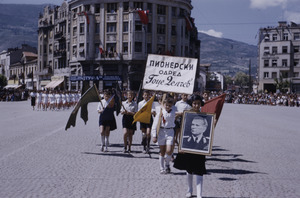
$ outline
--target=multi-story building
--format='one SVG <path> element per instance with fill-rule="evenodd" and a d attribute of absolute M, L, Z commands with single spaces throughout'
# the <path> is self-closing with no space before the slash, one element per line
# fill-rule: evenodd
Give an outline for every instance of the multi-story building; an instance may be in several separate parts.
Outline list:
<path fill-rule="evenodd" d="M 270 27 L 262 28 L 258 31 L 260 32 L 259 44 L 258 73 L 258 77 L 259 83 L 258 90 L 273 92 L 277 91 L 275 84 L 275 79 L 283 78 L 283 81 L 288 81 L 290 85 L 289 91 L 294 92 L 300 93 L 300 29 L 300 25 L 295 23 L 287 24 L 287 22 L 279 22 L 279 25 L 276 27 Z"/>
<path fill-rule="evenodd" d="M 65 81 L 62 83 L 66 89 L 80 89 L 82 84 L 80 80 L 92 80 L 102 89 L 109 87 L 117 81 L 125 87 L 137 90 L 143 78 L 147 56 L 149 54 L 160 54 L 198 58 L 200 55 L 200 42 L 197 37 L 197 30 L 190 17 L 192 8 L 191 0 L 88 0 L 72 0 L 68 2 L 64 1 L 61 6 L 52 8 L 46 7 L 39 20 L 38 63 L 39 80 L 41 84 L 46 81 L 49 81 L 51 76 L 63 76 Z"/>

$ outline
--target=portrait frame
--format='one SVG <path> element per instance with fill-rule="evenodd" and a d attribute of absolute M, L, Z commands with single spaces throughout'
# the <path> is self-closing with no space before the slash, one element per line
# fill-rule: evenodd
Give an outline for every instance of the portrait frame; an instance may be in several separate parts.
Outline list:
<path fill-rule="evenodd" d="M 179 152 L 196 154 L 203 155 L 211 155 L 212 151 L 212 148 L 214 132 L 215 114 L 199 112 L 188 111 L 184 111 L 183 114 L 180 133 L 179 146 Z"/>

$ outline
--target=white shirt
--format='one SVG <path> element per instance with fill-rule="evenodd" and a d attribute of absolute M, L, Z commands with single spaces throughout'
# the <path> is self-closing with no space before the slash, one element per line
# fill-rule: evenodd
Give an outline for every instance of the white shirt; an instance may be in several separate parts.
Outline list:
<path fill-rule="evenodd" d="M 132 101 L 133 102 L 129 102 L 128 100 L 124 101 L 121 103 L 123 104 L 122 111 L 132 112 L 133 113 L 137 112 L 137 106 L 136 102 Z M 124 109 L 125 107 L 125 111 Z"/>
<path fill-rule="evenodd" d="M 109 99 L 107 102 L 105 99 L 103 99 L 101 100 L 102 104 L 99 102 L 98 104 L 97 111 L 101 110 L 99 111 L 101 111 L 107 107 L 109 103 Z"/>
<path fill-rule="evenodd" d="M 192 108 L 188 103 L 183 101 L 184 100 L 181 100 L 176 102 L 175 107 L 177 108 L 177 112 L 180 112 L 181 113 L 185 110 L 190 110 Z"/>
<path fill-rule="evenodd" d="M 164 128 L 174 128 L 175 126 L 175 113 L 177 110 L 178 109 L 174 106 L 172 106 L 172 110 L 169 112 L 167 112 L 163 107 L 162 110 L 162 117 L 161 121 L 160 126 Z M 151 131 L 152 137 L 156 137 L 157 131 L 157 127 L 159 120 L 160 109 L 158 107 L 157 109 L 157 116 L 155 116 L 152 127 Z"/>

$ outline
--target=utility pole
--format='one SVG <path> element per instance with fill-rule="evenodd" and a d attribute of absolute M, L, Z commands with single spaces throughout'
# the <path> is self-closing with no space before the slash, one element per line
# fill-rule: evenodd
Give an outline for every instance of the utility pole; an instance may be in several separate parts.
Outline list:
<path fill-rule="evenodd" d="M 251 71 L 251 59 L 249 59 L 249 93 L 253 92 L 252 91 L 252 84 Z"/>

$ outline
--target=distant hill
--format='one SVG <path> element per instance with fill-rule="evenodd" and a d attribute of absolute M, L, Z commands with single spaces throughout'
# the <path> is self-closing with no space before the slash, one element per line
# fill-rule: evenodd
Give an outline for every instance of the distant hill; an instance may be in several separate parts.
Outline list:
<path fill-rule="evenodd" d="M 242 42 L 236 41 L 229 39 L 219 38 L 213 37 L 203 33 L 198 33 L 198 39 L 201 40 L 200 57 L 200 63 L 203 64 L 208 63 L 212 63 L 210 71 L 217 71 L 227 75 L 234 76 L 239 70 L 248 74 L 249 70 L 249 61 L 251 58 L 251 74 L 255 74 L 257 66 L 257 46 L 247 44 Z"/>
<path fill-rule="evenodd" d="M 34 47 L 37 47 L 38 40 L 38 36 L 37 32 L 38 28 L 38 21 L 39 13 L 42 13 L 45 5 L 38 5 L 16 4 L 0 4 L 0 52 L 9 48 L 21 47 L 21 45 L 25 43 Z"/>
<path fill-rule="evenodd" d="M 224 74 L 227 74 L 232 76 L 239 71 L 248 72 L 249 58 L 252 62 L 252 74 L 256 73 L 257 57 L 257 48 L 256 46 L 228 39 L 214 37 L 201 33 L 200 32 L 198 37 L 201 41 L 201 52 L 200 63 L 212 63 L 211 71 L 218 71 Z M 24 43 L 37 48 L 38 38 L 37 40 L 38 21 L 39 13 L 43 13 L 43 8 L 47 5 L 4 4 L 0 4 L 0 52 L 9 48 L 21 47 Z"/>

